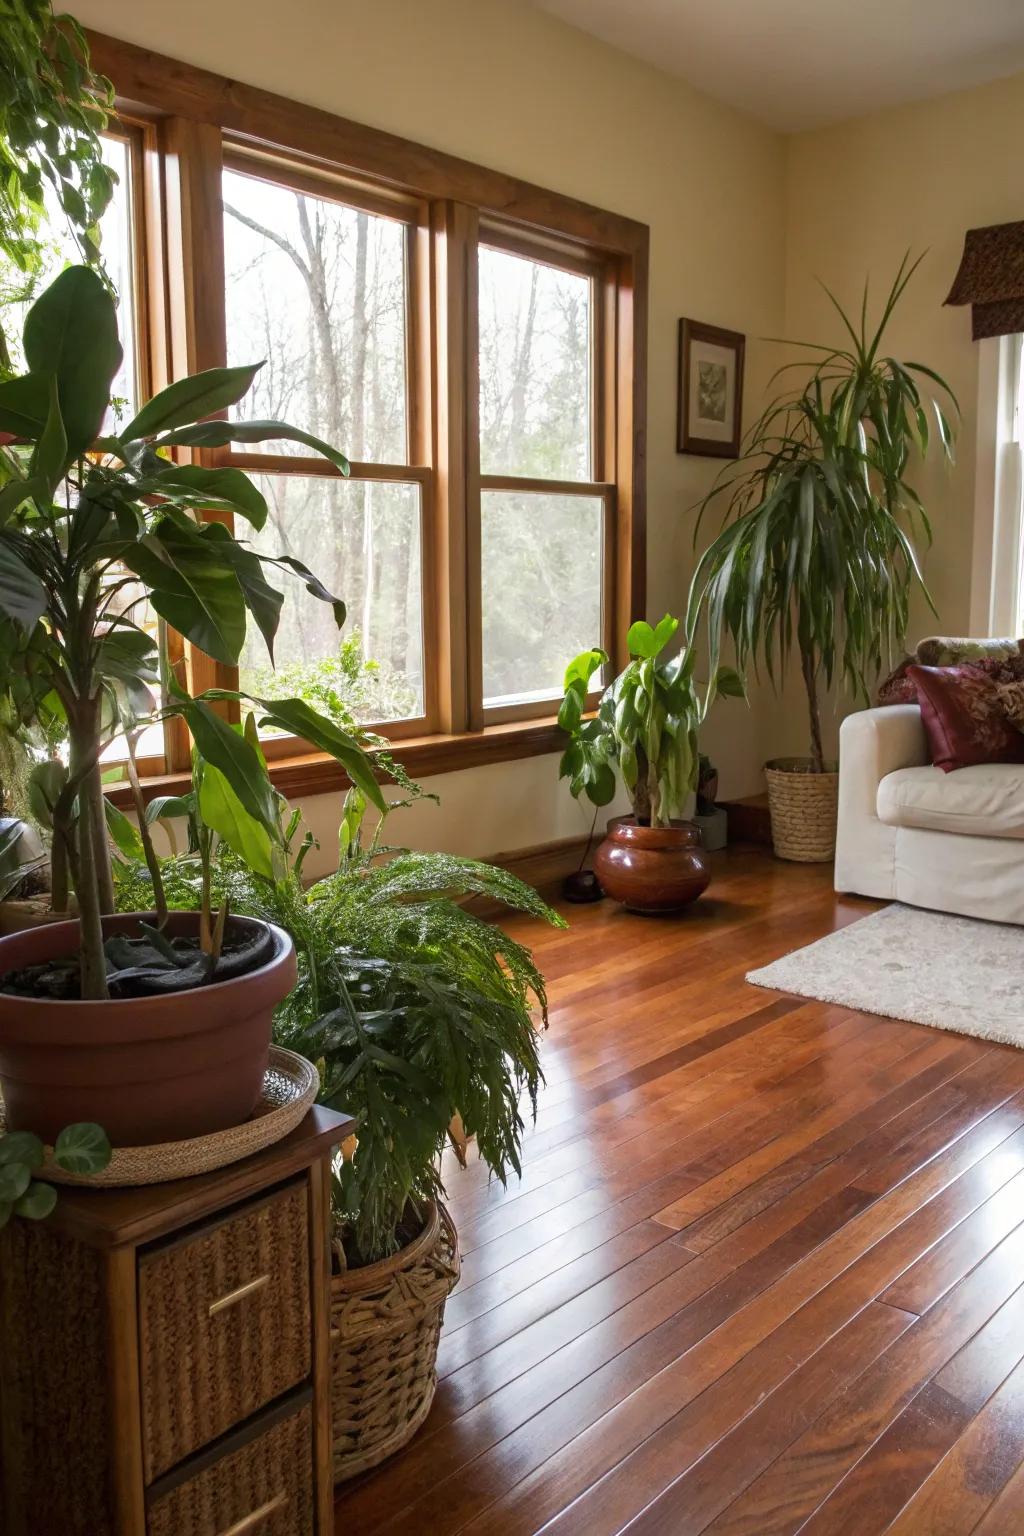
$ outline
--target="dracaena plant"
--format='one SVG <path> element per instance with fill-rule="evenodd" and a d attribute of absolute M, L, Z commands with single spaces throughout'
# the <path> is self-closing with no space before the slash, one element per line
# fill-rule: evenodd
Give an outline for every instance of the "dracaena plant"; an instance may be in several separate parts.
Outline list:
<path fill-rule="evenodd" d="M 824 771 L 819 693 L 839 672 L 852 691 L 867 701 L 871 682 L 905 638 L 911 592 L 917 586 L 929 601 L 913 539 L 932 539 L 926 510 L 908 477 L 929 451 L 933 421 L 940 454 L 952 463 L 957 402 L 946 382 L 928 366 L 887 356 L 882 343 L 892 313 L 918 265 L 904 258 L 874 327 L 868 323 L 866 285 L 858 318 L 851 318 L 826 288 L 849 342 L 841 347 L 799 343 L 812 361 L 783 365 L 807 374 L 800 386 L 771 399 L 748 435 L 742 456 L 725 470 L 701 505 L 695 540 L 706 512 L 720 507 L 724 527 L 697 563 L 689 598 L 686 630 L 691 637 L 705 616 L 713 662 L 724 631 L 732 638 L 741 667 L 762 659 L 772 680 L 796 650 L 807 700 L 812 771 Z"/>
<path fill-rule="evenodd" d="M 617 773 L 628 791 L 638 823 L 666 827 L 684 808 L 688 797 L 696 789 L 699 760 L 697 734 L 716 695 L 743 696 L 743 681 L 731 667 L 716 667 L 708 683 L 702 686 L 695 681 L 695 650 L 686 644 L 670 659 L 659 659 L 679 628 L 679 619 L 666 614 L 655 628 L 643 621 L 632 624 L 626 639 L 631 661 L 604 691 L 594 716 L 586 713 L 593 676 L 609 664 L 609 656 L 599 647 L 583 652 L 570 662 L 565 675 L 565 694 L 558 719 L 571 738 L 560 763 L 560 777 L 568 778 L 573 797 L 584 794 L 596 808 L 608 804 L 614 798 Z"/>
<path fill-rule="evenodd" d="M 95 999 L 107 996 L 101 917 L 114 906 L 100 757 L 109 740 L 126 727 L 130 737 L 152 708 L 151 690 L 159 685 L 157 643 L 139 621 L 145 604 L 193 644 L 220 662 L 237 664 L 251 616 L 271 652 L 284 596 L 274 582 L 280 572 L 298 576 L 309 594 L 331 605 L 340 626 L 345 607 L 294 557 L 260 555 L 222 522 L 205 519 L 206 510 L 229 511 L 239 524 L 261 529 L 268 511 L 262 494 L 241 470 L 173 462 L 174 451 L 282 439 L 302 442 L 347 473 L 347 461 L 337 450 L 285 422 L 208 420 L 243 397 L 260 365 L 215 369 L 178 381 L 153 398 L 124 427 L 107 427 L 111 384 L 121 360 L 114 303 L 102 280 L 87 267 L 70 267 L 46 290 L 29 311 L 24 328 L 26 374 L 0 383 L 0 513 L 0 668 L 7 714 L 26 722 L 43 713 L 62 719 L 68 744 L 66 774 L 53 773 L 52 829 L 70 873 L 81 917 L 81 995 Z M 301 732 L 316 739 L 315 712 L 305 706 Z"/>

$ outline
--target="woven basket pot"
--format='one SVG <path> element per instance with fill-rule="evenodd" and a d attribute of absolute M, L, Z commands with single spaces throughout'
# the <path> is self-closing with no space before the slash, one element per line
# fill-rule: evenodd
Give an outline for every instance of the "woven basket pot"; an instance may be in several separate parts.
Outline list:
<path fill-rule="evenodd" d="M 333 1276 L 331 1301 L 333 1461 L 335 1482 L 346 1480 L 379 1464 L 407 1444 L 427 1416 L 436 1390 L 436 1359 L 445 1303 L 459 1277 L 461 1265 L 456 1230 L 444 1206 L 431 1203 L 421 1234 L 397 1254 L 379 1263 Z"/>
<path fill-rule="evenodd" d="M 839 774 L 830 764 L 824 773 L 811 772 L 811 760 L 806 758 L 778 758 L 765 764 L 774 852 L 780 858 L 796 862 L 817 863 L 831 862 L 835 854 Z"/>

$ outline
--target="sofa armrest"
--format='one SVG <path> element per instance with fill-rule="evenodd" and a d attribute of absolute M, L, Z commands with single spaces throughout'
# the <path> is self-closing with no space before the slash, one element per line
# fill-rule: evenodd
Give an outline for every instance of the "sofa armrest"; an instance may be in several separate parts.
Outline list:
<path fill-rule="evenodd" d="M 895 895 L 895 863 L 896 831 L 878 821 L 877 800 L 879 783 L 897 769 L 927 764 L 931 759 L 918 705 L 896 705 L 856 712 L 843 721 L 840 732 L 839 802 L 835 870 L 835 889 L 888 899 Z"/>
<path fill-rule="evenodd" d="M 891 705 L 850 714 L 842 723 L 840 733 L 840 770 L 841 792 L 844 785 L 863 791 L 869 789 L 873 808 L 878 785 L 885 776 L 901 768 L 925 765 L 931 761 L 919 705 Z"/>

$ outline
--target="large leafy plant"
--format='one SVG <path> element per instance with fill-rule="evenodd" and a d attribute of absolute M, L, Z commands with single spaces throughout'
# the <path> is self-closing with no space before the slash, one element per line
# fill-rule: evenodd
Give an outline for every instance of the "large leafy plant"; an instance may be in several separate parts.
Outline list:
<path fill-rule="evenodd" d="M 58 203 L 86 263 L 99 264 L 99 221 L 112 195 L 116 176 L 104 162 L 100 136 L 114 102 L 111 82 L 91 69 L 87 41 L 79 25 L 69 15 L 55 15 L 49 0 L 0 0 L 0 229 L 0 257 L 7 266 L 0 302 L 29 298 L 47 253 L 41 230 L 46 197 Z M 0 331 L 0 376 L 11 370 L 8 348 Z"/>
<path fill-rule="evenodd" d="M 907 476 L 932 442 L 931 413 L 941 455 L 952 463 L 956 401 L 946 382 L 925 364 L 900 361 L 883 350 L 884 335 L 894 309 L 918 265 L 904 257 L 875 326 L 868 325 L 866 285 L 858 318 L 852 318 L 828 292 L 848 340 L 841 347 L 800 343 L 812 362 L 785 364 L 808 374 L 800 386 L 771 399 L 748 435 L 742 456 L 725 470 L 701 506 L 695 540 L 705 512 L 723 504 L 723 528 L 697 564 L 689 597 L 687 632 L 692 638 L 702 614 L 706 617 L 712 661 L 716 660 L 723 631 L 732 638 L 741 667 L 761 659 L 773 681 L 795 648 L 807 699 L 812 770 L 824 771 L 819 690 L 839 673 L 853 691 L 867 700 L 871 682 L 906 635 L 911 591 L 918 586 L 929 601 L 913 539 L 932 539 L 925 508 Z"/>
<path fill-rule="evenodd" d="M 632 624 L 626 639 L 631 660 L 604 692 L 594 716 L 586 713 L 592 679 L 610 660 L 599 647 L 583 652 L 569 663 L 564 679 L 565 694 L 557 719 L 571 739 L 560 762 L 560 777 L 567 778 L 573 797 L 584 794 L 596 808 L 607 804 L 614 798 L 617 773 L 626 787 L 638 823 L 666 827 L 683 810 L 690 794 L 696 789 L 699 765 L 698 732 L 716 695 L 743 696 L 743 682 L 733 669 L 719 666 L 703 688 L 694 679 L 696 655 L 692 645 L 684 645 L 671 659 L 659 659 L 679 628 L 679 619 L 666 614 L 655 628 L 643 621 Z"/>
<path fill-rule="evenodd" d="M 461 904 L 464 897 L 481 896 L 561 925 L 533 890 L 503 870 L 465 858 L 382 847 L 383 818 L 367 843 L 363 827 L 368 795 L 353 787 L 341 808 L 338 871 L 307 887 L 301 873 L 313 839 L 270 784 L 252 728 L 247 735 L 274 810 L 249 813 L 243 776 L 233 753 L 221 756 L 222 771 L 202 755 L 215 741 L 201 722 L 210 707 L 201 699 L 189 706 L 197 746 L 192 792 L 172 803 L 152 802 L 151 820 L 185 817 L 189 847 L 159 866 L 164 898 L 170 907 L 191 908 L 207 901 L 284 925 L 294 938 L 299 962 L 299 984 L 277 1013 L 276 1041 L 319 1063 L 322 1101 L 356 1116 L 356 1144 L 335 1171 L 333 1199 L 337 1241 L 347 1264 L 373 1263 L 396 1249 L 425 1200 L 443 1193 L 438 1158 L 450 1140 L 462 1154 L 466 1136 L 475 1135 L 480 1153 L 500 1180 L 520 1170 L 523 1095 L 534 1104 L 541 1077 L 533 1005 L 546 1022 L 545 984 L 527 949 Z M 121 905 L 150 905 L 151 873 L 137 859 L 118 868 Z M 373 783 L 374 802 L 382 804 L 380 786 Z M 218 790 L 210 796 L 211 771 Z"/>
<path fill-rule="evenodd" d="M 152 707 L 152 690 L 159 683 L 157 645 L 141 621 L 146 604 L 196 646 L 220 662 L 237 664 L 251 616 L 272 654 L 284 593 L 269 579 L 281 571 L 299 575 L 308 593 L 330 604 L 340 626 L 345 608 L 295 557 L 260 555 L 206 512 L 227 512 L 258 531 L 268 517 L 265 499 L 241 470 L 174 462 L 177 451 L 282 438 L 302 442 L 347 473 L 345 456 L 305 432 L 278 421 L 233 422 L 211 418 L 243 397 L 260 365 L 215 369 L 178 381 L 151 400 L 122 429 L 104 431 L 112 381 L 121 359 L 114 304 L 101 279 L 87 267 L 70 267 L 46 290 L 29 312 L 23 334 L 28 373 L 0 384 L 0 431 L 14 440 L 0 450 L 0 668 L 6 717 L 22 721 L 58 717 L 67 736 L 68 761 L 52 766 L 49 808 L 55 846 L 69 869 L 81 919 L 81 992 L 86 998 L 107 996 L 100 916 L 114 907 L 100 758 L 106 744 L 121 730 L 132 740 Z M 272 706 L 280 723 L 320 745 L 321 720 L 308 705 L 286 700 Z M 363 757 L 333 730 L 334 746 L 361 771 Z M 244 757 L 245 741 L 225 725 L 235 753 Z"/>

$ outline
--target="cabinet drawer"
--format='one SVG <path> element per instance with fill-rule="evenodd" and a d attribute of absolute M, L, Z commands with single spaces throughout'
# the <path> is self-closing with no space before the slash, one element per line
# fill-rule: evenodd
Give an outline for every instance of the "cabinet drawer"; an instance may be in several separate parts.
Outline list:
<path fill-rule="evenodd" d="M 307 1398 L 284 1416 L 272 1412 L 268 1426 L 260 1431 L 258 1424 L 237 1435 L 217 1459 L 199 1458 L 204 1464 L 191 1474 L 166 1478 L 167 1490 L 155 1489 L 147 1513 L 147 1536 L 313 1536 L 315 1517 L 312 1409 Z"/>
<path fill-rule="evenodd" d="M 308 1202 L 305 1180 L 139 1257 L 139 1312 L 143 1453 L 147 1484 L 309 1376 L 311 1367 Z"/>

